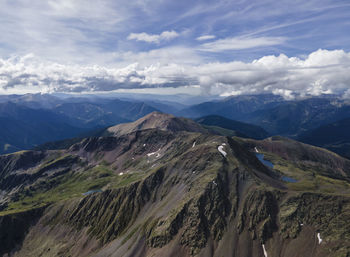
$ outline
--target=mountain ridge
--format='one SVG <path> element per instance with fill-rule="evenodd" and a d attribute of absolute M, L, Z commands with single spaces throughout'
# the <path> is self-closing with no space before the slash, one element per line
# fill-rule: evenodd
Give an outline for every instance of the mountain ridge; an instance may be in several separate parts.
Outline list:
<path fill-rule="evenodd" d="M 26 151 L 0 156 L 0 187 L 5 190 L 0 196 L 0 238 L 9 237 L 4 231 L 12 231 L 16 242 L 0 246 L 0 252 L 16 256 L 134 256 L 193 256 L 207 257 L 216 256 L 265 256 L 265 250 L 268 257 L 281 256 L 290 257 L 295 255 L 316 257 L 345 256 L 350 249 L 348 238 L 350 229 L 347 219 L 350 215 L 350 184 L 344 180 L 348 175 L 347 165 L 341 166 L 345 173 L 328 170 L 327 158 L 337 158 L 345 163 L 350 161 L 324 151 L 321 156 L 315 155 L 313 147 L 276 138 L 257 140 L 225 137 L 195 130 L 201 125 L 193 126 L 194 122 L 159 113 L 153 113 L 132 124 L 116 136 L 95 137 L 83 139 L 68 149 L 44 151 Z M 258 160 L 253 151 L 255 147 L 276 165 L 273 169 L 267 167 Z M 296 183 L 283 182 L 281 174 L 299 179 Z M 300 154 L 290 155 L 292 149 L 301 149 Z M 155 122 L 154 114 L 160 115 L 160 123 Z M 28 226 L 18 229 L 23 219 Z M 322 243 L 317 243 L 317 234 L 323 239 Z M 318 158 L 323 158 L 324 163 L 317 162 Z M 178 125 L 171 123 L 175 119 Z"/>
<path fill-rule="evenodd" d="M 176 117 L 172 115 L 159 112 L 156 111 L 151 113 L 140 119 L 134 122 L 125 124 L 121 124 L 108 128 L 107 131 L 114 134 L 116 136 L 127 134 L 134 131 L 148 129 L 153 128 L 157 128 L 161 130 L 168 130 L 173 132 L 184 131 L 195 132 L 208 133 L 208 131 L 196 123 L 188 119 L 180 118 Z"/>

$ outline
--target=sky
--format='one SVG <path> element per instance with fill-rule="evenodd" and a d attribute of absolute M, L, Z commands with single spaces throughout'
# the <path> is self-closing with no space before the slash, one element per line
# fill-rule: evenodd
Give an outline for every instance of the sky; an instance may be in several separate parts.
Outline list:
<path fill-rule="evenodd" d="M 342 0 L 277 1 L 267 0 L 218 0 L 214 1 L 202 0 L 150 0 L 102 0 L 96 1 L 84 0 L 0 0 L 0 94 L 25 93 L 54 93 L 145 92 L 177 94 L 184 93 L 199 95 L 228 96 L 234 95 L 272 93 L 292 100 L 295 96 L 330 94 L 340 94 L 345 97 L 350 97 L 350 0 Z"/>

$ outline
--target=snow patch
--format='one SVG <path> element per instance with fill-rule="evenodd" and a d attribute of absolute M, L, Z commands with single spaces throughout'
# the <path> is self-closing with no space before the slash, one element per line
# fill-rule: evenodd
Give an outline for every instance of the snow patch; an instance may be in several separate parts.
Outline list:
<path fill-rule="evenodd" d="M 265 246 L 263 243 L 262 246 L 264 254 L 265 257 L 268 257 L 267 252 L 265 248 Z"/>
<path fill-rule="evenodd" d="M 143 144 L 143 147 L 147 146 L 145 145 L 147 144 Z"/>
<path fill-rule="evenodd" d="M 323 240 L 322 239 L 319 232 L 318 234 L 317 232 L 317 236 L 319 244 L 321 244 Z"/>
<path fill-rule="evenodd" d="M 120 172 L 119 175 L 120 176 L 124 174 L 123 172 Z"/>
<path fill-rule="evenodd" d="M 227 154 L 223 149 L 224 147 L 224 143 L 218 147 L 218 150 L 225 158 Z"/>
<path fill-rule="evenodd" d="M 260 153 L 259 152 L 257 148 L 256 146 L 254 149 L 256 153 Z"/>
<path fill-rule="evenodd" d="M 160 154 L 158 153 L 160 150 L 159 148 L 156 152 L 148 153 L 147 156 L 149 157 L 153 155 L 157 154 L 156 157 L 157 158 L 161 157 L 160 156 Z"/>
<path fill-rule="evenodd" d="M 196 141 L 195 141 L 192 146 L 192 148 L 194 148 L 196 144 Z"/>
<path fill-rule="evenodd" d="M 213 184 L 217 186 L 217 183 L 214 181 L 212 181 Z"/>

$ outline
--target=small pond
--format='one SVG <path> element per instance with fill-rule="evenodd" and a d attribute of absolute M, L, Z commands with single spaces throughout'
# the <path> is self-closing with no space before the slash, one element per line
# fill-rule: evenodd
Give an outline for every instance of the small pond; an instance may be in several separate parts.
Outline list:
<path fill-rule="evenodd" d="M 259 153 L 255 153 L 256 157 L 258 158 L 261 163 L 270 168 L 273 168 L 274 167 L 273 163 L 269 161 L 264 159 L 264 154 Z M 295 179 L 287 176 L 283 176 L 281 177 L 282 181 L 284 181 L 290 183 L 294 183 L 299 182 Z"/>
<path fill-rule="evenodd" d="M 84 193 L 82 194 L 85 195 L 89 195 L 95 193 L 102 192 L 102 190 L 100 189 L 96 189 L 98 190 L 91 190 Z"/>
<path fill-rule="evenodd" d="M 272 168 L 274 167 L 273 163 L 272 163 L 269 161 L 264 159 L 264 154 L 259 153 L 255 153 L 256 157 L 258 158 L 261 163 L 268 167 Z"/>
<path fill-rule="evenodd" d="M 286 182 L 293 183 L 299 182 L 295 179 L 290 177 L 285 176 L 281 176 L 283 177 L 281 179 Z"/>

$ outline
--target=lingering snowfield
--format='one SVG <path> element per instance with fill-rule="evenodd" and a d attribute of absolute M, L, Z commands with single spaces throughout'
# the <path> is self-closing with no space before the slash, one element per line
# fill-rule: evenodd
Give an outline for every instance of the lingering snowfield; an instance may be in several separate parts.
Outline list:
<path fill-rule="evenodd" d="M 147 154 L 148 158 L 149 157 L 153 155 L 157 154 L 156 157 L 157 158 L 161 157 L 160 156 L 160 154 L 158 153 L 160 150 L 159 148 L 156 152 L 152 152 Z"/>
<path fill-rule="evenodd" d="M 266 257 L 268 257 L 267 252 L 265 248 L 265 246 L 266 245 L 262 244 L 264 255 Z"/>
<path fill-rule="evenodd" d="M 227 154 L 223 149 L 226 144 L 224 143 L 218 147 L 218 150 L 225 158 Z"/>
<path fill-rule="evenodd" d="M 260 153 L 259 152 L 257 148 L 256 146 L 255 148 L 254 148 L 256 153 Z"/>
<path fill-rule="evenodd" d="M 125 173 L 121 172 L 120 171 L 119 176 L 121 176 Z"/>
<path fill-rule="evenodd" d="M 195 141 L 192 146 L 192 148 L 194 148 L 196 144 L 196 141 Z"/>
<path fill-rule="evenodd" d="M 153 153 L 148 153 L 147 156 L 149 157 L 157 153 L 158 152 L 151 152 Z"/>
<path fill-rule="evenodd" d="M 322 239 L 320 235 L 320 233 L 317 233 L 318 240 L 319 244 L 321 244 L 323 240 Z"/>

